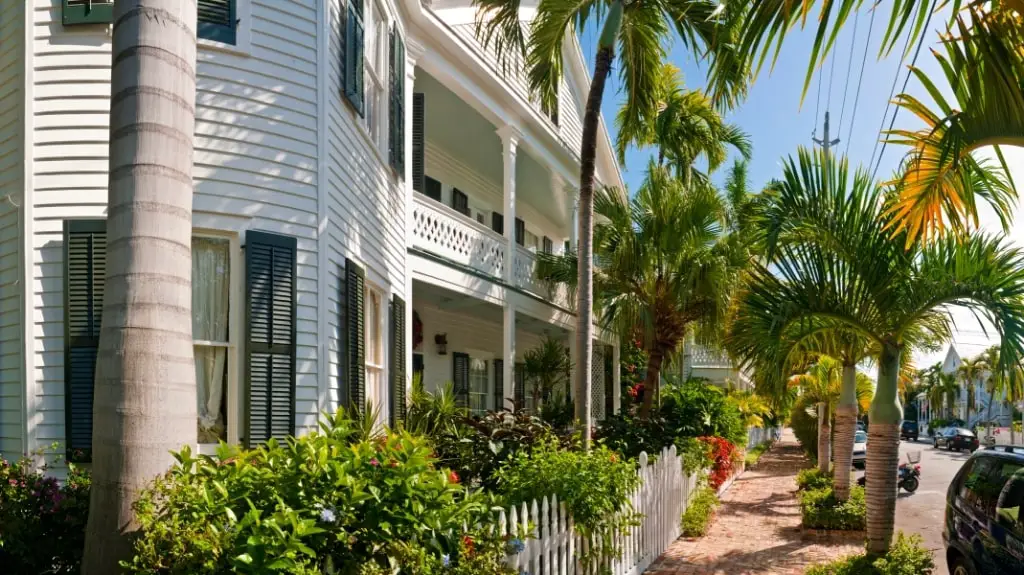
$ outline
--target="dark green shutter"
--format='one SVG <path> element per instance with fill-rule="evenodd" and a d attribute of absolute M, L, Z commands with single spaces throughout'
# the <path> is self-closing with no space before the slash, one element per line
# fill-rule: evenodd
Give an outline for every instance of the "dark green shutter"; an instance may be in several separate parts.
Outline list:
<path fill-rule="evenodd" d="M 465 408 L 469 408 L 469 358 L 468 354 L 457 352 L 453 352 L 453 385 L 456 404 L 461 407 Z"/>
<path fill-rule="evenodd" d="M 504 396 L 503 373 L 503 359 L 496 359 L 493 361 L 494 367 L 494 379 L 495 383 L 494 388 L 494 409 L 497 411 L 504 409 Z"/>
<path fill-rule="evenodd" d="M 440 182 L 428 176 L 424 176 L 425 188 L 425 195 L 436 201 L 440 202 L 442 199 L 442 186 Z"/>
<path fill-rule="evenodd" d="M 91 461 L 93 421 L 93 405 L 96 359 L 100 334 L 106 267 L 106 220 L 64 221 L 65 300 L 64 304 L 65 386 L 65 438 L 68 458 L 72 461 Z"/>
<path fill-rule="evenodd" d="M 347 408 L 362 411 L 366 405 L 365 374 L 365 270 L 351 259 L 346 259 L 345 270 L 345 296 L 344 300 L 346 320 L 345 324 L 346 336 L 346 368 L 347 381 L 344 387 L 344 404 Z"/>
<path fill-rule="evenodd" d="M 423 193 L 427 192 L 425 184 L 425 101 L 423 93 L 414 93 L 412 104 L 412 141 L 411 145 L 412 163 L 412 185 L 414 190 Z"/>
<path fill-rule="evenodd" d="M 463 215 L 470 216 L 470 210 L 468 204 L 468 196 L 460 190 L 456 188 L 453 188 L 452 193 L 452 208 L 456 211 L 463 214 Z"/>
<path fill-rule="evenodd" d="M 404 423 L 406 410 L 406 326 L 405 321 L 406 305 L 403 299 L 397 295 L 393 295 L 391 310 L 390 391 L 390 426 L 395 427 L 399 421 Z"/>
<path fill-rule="evenodd" d="M 548 236 L 543 236 L 542 243 L 542 252 L 549 254 L 553 253 L 553 242 Z"/>
<path fill-rule="evenodd" d="M 525 374 L 525 364 L 521 363 L 516 363 L 514 369 L 514 401 L 517 409 L 522 409 L 526 408 L 526 397 Z"/>
<path fill-rule="evenodd" d="M 197 7 L 198 14 L 197 33 L 198 38 L 216 41 L 234 45 L 236 41 L 236 6 L 237 0 L 198 0 Z"/>
<path fill-rule="evenodd" d="M 364 37 L 363 6 L 362 0 L 349 0 L 348 10 L 346 19 L 344 39 L 345 45 L 342 71 L 344 80 L 344 91 L 346 97 L 360 116 L 364 116 Z"/>
<path fill-rule="evenodd" d="M 297 279 L 296 238 L 263 232 L 247 231 L 245 253 L 247 274 L 246 289 L 247 333 L 246 357 L 247 403 L 245 444 L 252 446 L 265 442 L 271 438 L 282 439 L 295 433 L 296 338 L 296 315 Z"/>
<path fill-rule="evenodd" d="M 492 212 L 492 230 L 499 234 L 504 234 L 503 214 L 496 212 Z"/>
<path fill-rule="evenodd" d="M 525 245 L 525 222 L 519 218 L 515 218 L 515 240 L 517 244 L 521 245 Z"/>
<path fill-rule="evenodd" d="M 392 27 L 390 41 L 390 103 L 389 126 L 389 158 L 391 166 L 396 170 L 400 177 L 404 177 L 404 104 L 405 52 L 404 44 L 396 27 Z"/>
<path fill-rule="evenodd" d="M 113 20 L 113 8 L 114 0 L 62 0 L 62 22 L 64 26 L 79 24 L 110 24 Z"/>

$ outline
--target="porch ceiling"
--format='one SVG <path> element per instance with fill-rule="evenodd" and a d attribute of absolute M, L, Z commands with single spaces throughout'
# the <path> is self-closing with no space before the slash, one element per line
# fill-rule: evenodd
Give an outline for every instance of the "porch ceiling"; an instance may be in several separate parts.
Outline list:
<path fill-rule="evenodd" d="M 498 128 L 462 99 L 422 69 L 417 69 L 414 90 L 424 95 L 426 113 L 424 118 L 426 139 L 473 168 L 500 192 L 502 188 L 503 166 L 503 155 L 501 139 L 496 132 Z M 531 155 L 525 145 L 520 142 L 516 162 L 517 199 L 542 211 L 556 226 L 567 226 L 571 218 L 571 202 L 566 201 L 566 191 L 564 182 L 546 166 Z"/>
<path fill-rule="evenodd" d="M 413 280 L 413 304 L 414 310 L 422 305 L 433 307 L 449 312 L 471 315 L 478 319 L 497 324 L 501 324 L 503 320 L 503 310 L 501 306 L 473 297 L 458 293 L 430 283 Z M 545 335 L 549 334 L 557 338 L 565 340 L 569 332 L 557 326 L 523 313 L 516 313 L 516 329 L 539 335 Z"/>

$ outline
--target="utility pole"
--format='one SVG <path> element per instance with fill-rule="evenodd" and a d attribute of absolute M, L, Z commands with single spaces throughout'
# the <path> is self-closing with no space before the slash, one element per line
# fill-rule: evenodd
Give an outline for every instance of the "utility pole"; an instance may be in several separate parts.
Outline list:
<path fill-rule="evenodd" d="M 829 112 L 825 112 L 823 139 L 814 138 L 812 135 L 812 140 L 817 144 L 823 148 L 824 152 L 825 163 L 828 164 L 829 154 L 830 148 L 841 143 L 839 138 L 832 140 L 829 139 Z"/>

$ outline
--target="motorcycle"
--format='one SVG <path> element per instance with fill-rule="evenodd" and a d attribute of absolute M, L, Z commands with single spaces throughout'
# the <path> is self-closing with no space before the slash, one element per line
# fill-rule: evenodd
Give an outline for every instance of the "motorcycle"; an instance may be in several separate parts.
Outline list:
<path fill-rule="evenodd" d="M 919 487 L 920 467 L 919 463 L 920 459 L 920 451 L 908 455 L 908 463 L 901 463 L 898 468 L 898 479 L 897 488 L 902 489 L 910 493 L 914 493 Z M 857 482 L 859 486 L 866 487 L 866 472 L 865 475 L 859 478 Z"/>

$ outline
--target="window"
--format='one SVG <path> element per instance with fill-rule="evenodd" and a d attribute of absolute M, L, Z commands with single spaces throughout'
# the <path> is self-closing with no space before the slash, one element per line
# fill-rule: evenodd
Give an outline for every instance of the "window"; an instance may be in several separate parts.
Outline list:
<path fill-rule="evenodd" d="M 471 358 L 469 370 L 469 406 L 471 414 L 476 415 L 485 415 L 488 409 L 489 381 L 488 376 L 487 361 L 482 359 Z"/>
<path fill-rule="evenodd" d="M 384 388 L 384 359 L 382 333 L 382 297 L 380 292 L 368 285 L 365 292 L 365 371 L 367 398 L 375 407 L 380 407 L 386 394 Z"/>
<path fill-rule="evenodd" d="M 976 460 L 966 475 L 958 490 L 959 497 L 966 503 L 974 507 L 987 517 L 993 517 L 996 513 L 997 504 L 1006 484 L 1022 467 L 1019 463 L 994 457 L 984 457 Z M 1005 501 L 1003 505 L 1009 507 Z"/>
<path fill-rule="evenodd" d="M 244 27 L 243 36 L 248 33 L 248 9 L 247 0 L 197 0 L 197 38 L 234 46 L 238 44 L 237 26 Z M 113 20 L 113 0 L 62 0 L 62 21 L 65 26 L 80 24 L 111 24 Z M 239 14 L 239 8 L 245 10 L 244 14 Z"/>
<path fill-rule="evenodd" d="M 237 0 L 199 0 L 197 7 L 198 14 L 197 37 L 199 38 L 232 45 L 236 44 L 236 6 Z"/>
<path fill-rule="evenodd" d="M 366 43 L 364 55 L 365 85 L 365 125 L 375 146 L 384 152 L 386 144 L 384 131 L 387 109 L 385 82 L 388 70 L 385 55 L 388 51 L 388 36 L 383 10 L 376 2 L 368 2 L 365 33 Z"/>
<path fill-rule="evenodd" d="M 538 251 L 539 243 L 539 239 L 537 235 L 529 231 L 525 231 L 525 247 L 530 251 L 535 253 Z"/>
<path fill-rule="evenodd" d="M 230 322 L 233 317 L 230 310 L 231 292 L 231 241 L 226 238 L 198 236 L 192 238 L 192 285 L 193 331 L 198 413 L 198 444 L 215 444 L 221 441 L 235 441 L 228 433 L 229 414 L 228 399 L 233 397 L 233 363 L 230 359 L 232 344 Z"/>
<path fill-rule="evenodd" d="M 998 522 L 1024 537 L 1024 517 L 1020 513 L 1024 498 L 1024 468 L 1020 468 L 1008 479 L 1002 491 L 996 507 L 996 518 Z"/>

